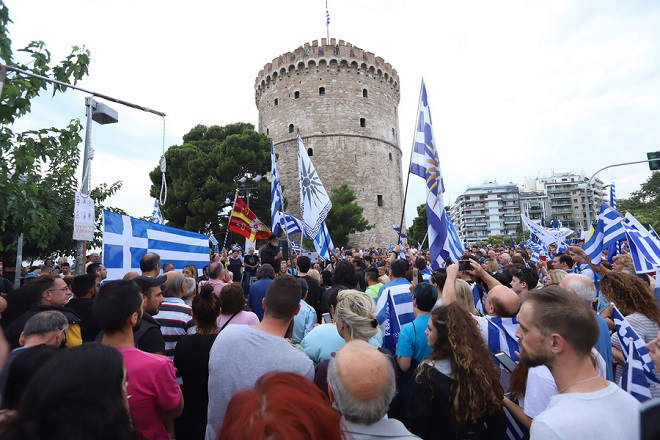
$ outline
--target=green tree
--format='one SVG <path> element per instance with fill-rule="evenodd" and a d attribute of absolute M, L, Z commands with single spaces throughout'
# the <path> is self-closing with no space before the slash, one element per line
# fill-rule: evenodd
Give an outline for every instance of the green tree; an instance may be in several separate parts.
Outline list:
<path fill-rule="evenodd" d="M 333 242 L 336 247 L 340 247 L 348 245 L 349 241 L 349 234 L 357 232 L 362 232 L 373 228 L 362 215 L 364 209 L 356 203 L 356 192 L 345 182 L 339 186 L 332 188 L 330 196 L 332 203 L 332 208 L 329 212 L 325 220 Z"/>
<path fill-rule="evenodd" d="M 13 131 L 12 126 L 18 119 L 31 111 L 31 100 L 47 89 L 48 81 L 9 72 L 3 88 L 0 103 L 0 251 L 4 259 L 11 260 L 16 251 L 17 239 L 20 234 L 24 235 L 23 255 L 27 258 L 37 258 L 55 254 L 72 255 L 76 243 L 72 240 L 74 192 L 78 185 L 74 175 L 80 156 L 79 150 L 81 123 L 73 119 L 66 128 L 41 128 L 19 133 Z M 0 60 L 4 64 L 43 76 L 48 76 L 68 84 L 74 84 L 88 73 L 89 51 L 82 47 L 74 46 L 70 54 L 57 64 L 51 64 L 51 55 L 43 41 L 35 41 L 19 51 L 27 55 L 28 62 L 22 63 L 14 60 L 8 29 L 10 21 L 8 8 L 0 0 Z M 53 85 L 53 94 L 66 91 L 66 86 Z"/>
<path fill-rule="evenodd" d="M 420 204 L 417 208 L 417 216 L 413 220 L 412 225 L 407 229 L 408 243 L 412 246 L 416 246 L 418 242 L 421 244 L 427 234 L 428 226 L 426 207 L 426 203 Z M 428 241 L 423 245 L 428 248 Z"/>
<path fill-rule="evenodd" d="M 246 123 L 234 123 L 222 127 L 198 125 L 183 137 L 183 144 L 170 147 L 165 154 L 167 165 L 166 181 L 168 190 L 166 203 L 161 207 L 161 212 L 168 225 L 197 232 L 224 231 L 226 227 L 227 217 L 220 217 L 219 212 L 233 203 L 235 192 L 238 187 L 237 180 L 246 175 L 265 175 L 270 169 L 270 153 L 269 140 L 264 134 L 256 132 L 253 125 Z M 263 178 L 256 189 L 250 192 L 250 207 L 264 223 L 270 224 L 270 184 Z M 150 191 L 151 196 L 158 198 L 160 192 L 162 177 L 159 166 L 149 173 L 153 184 Z M 240 196 L 245 199 L 245 193 Z"/>
<path fill-rule="evenodd" d="M 656 231 L 660 231 L 660 172 L 656 171 L 641 185 L 639 190 L 633 192 L 629 198 L 625 199 L 619 199 L 617 202 L 617 209 L 622 213 L 629 212 L 646 227 L 649 223 Z"/>

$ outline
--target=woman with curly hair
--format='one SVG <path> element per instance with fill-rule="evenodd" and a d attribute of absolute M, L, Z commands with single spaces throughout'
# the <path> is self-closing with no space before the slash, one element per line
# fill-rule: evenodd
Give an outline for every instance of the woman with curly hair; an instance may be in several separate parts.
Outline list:
<path fill-rule="evenodd" d="M 647 284 L 635 275 L 624 271 L 619 272 L 611 271 L 604 275 L 600 283 L 600 288 L 605 297 L 615 305 L 621 312 L 626 320 L 644 342 L 649 343 L 657 336 L 660 322 L 660 308 L 654 295 Z M 617 364 L 614 376 L 614 382 L 618 383 L 624 368 L 625 363 L 618 336 L 614 333 L 611 337 L 612 349 L 612 355 Z M 660 397 L 660 384 L 652 383 L 651 388 L 652 397 Z M 600 314 L 604 318 L 611 320 L 611 305 Z M 660 372 L 656 372 L 656 377 L 660 380 Z"/>
<path fill-rule="evenodd" d="M 503 439 L 506 431 L 505 416 L 503 410 L 503 391 L 499 381 L 500 373 L 481 337 L 474 318 L 456 303 L 438 308 L 432 312 L 426 332 L 429 346 L 433 348 L 432 352 L 419 368 L 413 384 L 409 406 L 408 418 L 411 432 L 425 439 Z"/>

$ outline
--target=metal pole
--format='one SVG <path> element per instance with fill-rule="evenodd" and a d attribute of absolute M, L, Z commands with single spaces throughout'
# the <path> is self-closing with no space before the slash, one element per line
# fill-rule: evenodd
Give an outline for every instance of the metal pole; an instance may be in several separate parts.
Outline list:
<path fill-rule="evenodd" d="M 14 289 L 18 289 L 20 286 L 22 263 L 23 238 L 25 236 L 21 233 L 18 238 L 17 246 L 16 265 L 14 283 Z"/>
<path fill-rule="evenodd" d="M 92 122 L 93 124 L 92 117 L 93 109 L 96 103 L 91 96 L 85 98 L 86 113 L 87 121 L 83 154 L 83 172 L 81 190 L 81 194 L 88 195 L 89 191 L 89 176 L 90 169 L 89 157 L 91 140 Z M 75 274 L 78 276 L 83 274 L 84 265 L 85 241 L 78 241 L 77 245 L 76 260 L 76 267 Z"/>
<path fill-rule="evenodd" d="M 595 172 L 590 178 L 587 183 L 585 190 L 585 199 L 586 223 L 585 228 L 586 226 L 587 232 L 591 227 L 591 217 L 589 197 L 589 188 L 592 181 L 598 173 L 606 169 L 621 166 L 630 165 L 634 164 L 647 163 L 657 160 L 658 159 L 648 159 L 646 160 L 636 161 L 624 163 L 615 164 L 604 167 Z"/>

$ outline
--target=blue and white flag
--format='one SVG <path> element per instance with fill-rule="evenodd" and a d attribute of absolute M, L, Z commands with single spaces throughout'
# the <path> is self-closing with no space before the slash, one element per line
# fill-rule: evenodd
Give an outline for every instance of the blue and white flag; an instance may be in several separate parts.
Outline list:
<path fill-rule="evenodd" d="M 155 200 L 154 204 L 154 208 L 152 214 L 152 220 L 150 220 L 154 223 L 160 224 L 164 224 L 164 221 L 159 208 L 159 204 L 158 200 Z"/>
<path fill-rule="evenodd" d="M 299 233 L 303 233 L 303 226 L 302 222 L 291 214 L 284 212 L 284 219 L 286 226 L 286 231 L 288 236 L 290 236 Z"/>
<path fill-rule="evenodd" d="M 607 256 L 608 262 L 613 263 L 613 257 L 620 253 L 620 242 L 618 241 L 611 244 L 608 248 L 608 254 Z M 610 186 L 610 198 L 609 203 L 612 208 L 615 209 L 617 208 L 617 201 L 616 196 L 615 183 L 613 182 Z"/>
<path fill-rule="evenodd" d="M 657 239 L 660 240 L 660 236 L 654 229 L 650 223 L 648 226 L 648 230 L 651 235 Z"/>
<path fill-rule="evenodd" d="M 299 247 L 301 246 L 296 243 L 297 242 L 291 241 L 291 248 L 294 252 L 299 253 L 306 253 L 307 251 L 303 248 Z"/>
<path fill-rule="evenodd" d="M 534 222 L 529 218 L 522 214 L 521 213 L 521 218 L 523 222 L 527 227 L 533 235 L 534 234 L 538 239 L 547 249 L 551 244 L 559 242 L 558 241 L 557 237 L 547 230 Z"/>
<path fill-rule="evenodd" d="M 326 1 L 326 25 L 329 25 L 330 23 L 330 15 L 329 13 L 327 0 Z"/>
<path fill-rule="evenodd" d="M 407 235 L 401 232 L 401 228 L 396 226 L 393 224 L 391 224 L 391 226 L 396 233 L 400 236 L 400 239 L 406 239 L 408 238 Z"/>
<path fill-rule="evenodd" d="M 624 373 L 621 378 L 620 386 L 626 391 L 641 402 L 651 399 L 650 382 L 658 383 L 655 374 L 653 362 L 649 354 L 649 351 L 644 342 L 626 320 L 616 306 L 612 311 L 612 316 L 616 329 L 616 333 L 619 340 L 626 364 L 624 367 Z M 632 359 L 629 357 L 632 352 Z"/>
<path fill-rule="evenodd" d="M 600 211 L 597 224 L 592 234 L 582 248 L 594 264 L 599 264 L 602 258 L 602 251 L 611 244 L 625 237 L 625 229 L 623 225 L 623 217 L 607 203 L 603 202 Z"/>
<path fill-rule="evenodd" d="M 298 160 L 300 191 L 300 204 L 301 218 L 304 228 L 304 232 L 307 237 L 315 237 L 317 236 L 326 217 L 332 206 L 329 196 L 324 187 L 308 155 L 301 138 L 300 133 L 298 133 Z"/>
<path fill-rule="evenodd" d="M 486 316 L 488 323 L 488 339 L 487 343 L 489 351 L 493 354 L 503 351 L 507 354 L 515 361 L 519 361 L 519 357 L 514 353 L 520 351 L 518 340 L 515 334 L 519 326 L 515 317 L 509 318 Z"/>
<path fill-rule="evenodd" d="M 187 231 L 114 213 L 103 210 L 103 263 L 108 271 L 108 280 L 121 279 L 128 271 L 135 271 L 140 272 L 140 260 L 146 253 L 151 252 L 157 253 L 163 261 L 171 262 L 176 270 L 182 270 L 186 264 L 193 264 L 200 268 L 209 263 L 209 239 L 206 235 Z"/>
<path fill-rule="evenodd" d="M 277 234 L 278 228 L 282 223 L 282 206 L 283 200 L 282 195 L 282 191 L 280 183 L 279 174 L 277 170 L 277 160 L 272 139 L 270 141 L 271 163 L 271 226 L 272 224 L 271 230 L 273 234 Z"/>
<path fill-rule="evenodd" d="M 462 241 L 459 236 L 453 224 L 446 211 L 444 211 L 445 220 L 447 227 L 448 232 L 448 236 L 444 246 L 444 250 L 449 254 L 449 257 L 454 263 L 458 261 L 462 255 L 464 255 L 466 251 Z"/>
<path fill-rule="evenodd" d="M 422 80 L 416 131 L 414 137 L 414 142 L 410 166 L 410 172 L 426 180 L 426 206 L 428 229 L 429 249 L 431 256 L 431 265 L 434 270 L 444 265 L 444 261 L 449 255 L 445 248 L 445 244 L 448 234 L 444 205 L 443 192 L 445 191 L 437 148 L 434 139 L 431 115 L 425 85 Z"/>
<path fill-rule="evenodd" d="M 218 241 L 214 235 L 212 231 L 209 237 L 209 240 L 214 247 L 215 251 L 218 252 L 219 250 Z"/>
<path fill-rule="evenodd" d="M 323 222 L 319 231 L 317 235 L 313 241 L 315 249 L 317 253 L 322 259 L 326 260 L 330 260 L 330 250 L 334 250 L 334 245 L 331 238 L 325 222 Z"/>
<path fill-rule="evenodd" d="M 628 212 L 623 221 L 623 225 L 625 229 L 625 234 L 627 238 L 636 273 L 643 273 L 656 271 L 660 264 L 660 240 L 657 239 L 648 231 Z"/>

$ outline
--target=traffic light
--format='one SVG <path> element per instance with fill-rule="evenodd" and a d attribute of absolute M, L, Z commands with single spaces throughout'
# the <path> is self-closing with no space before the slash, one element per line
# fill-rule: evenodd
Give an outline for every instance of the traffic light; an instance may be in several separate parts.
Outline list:
<path fill-rule="evenodd" d="M 647 153 L 647 157 L 649 161 L 649 166 L 650 170 L 655 171 L 660 170 L 660 151 L 655 151 L 657 152 L 649 152 Z"/>

